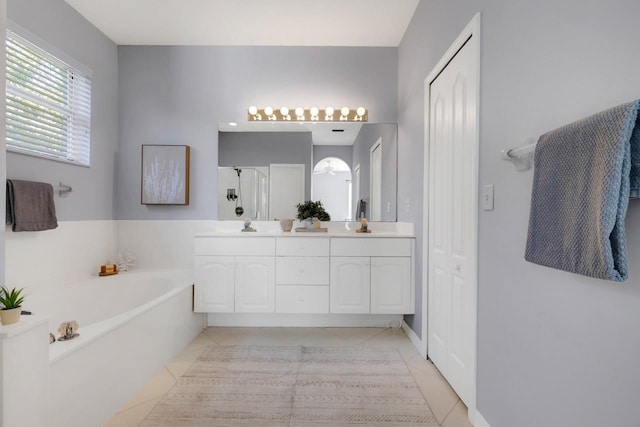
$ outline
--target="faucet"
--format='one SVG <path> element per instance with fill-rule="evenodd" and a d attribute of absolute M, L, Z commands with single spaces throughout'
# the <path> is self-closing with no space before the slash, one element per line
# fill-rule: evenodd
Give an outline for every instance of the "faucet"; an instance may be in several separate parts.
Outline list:
<path fill-rule="evenodd" d="M 240 230 L 243 232 L 256 232 L 256 229 L 252 227 L 251 226 L 251 220 L 250 218 L 246 218 L 244 222 L 244 229 Z"/>

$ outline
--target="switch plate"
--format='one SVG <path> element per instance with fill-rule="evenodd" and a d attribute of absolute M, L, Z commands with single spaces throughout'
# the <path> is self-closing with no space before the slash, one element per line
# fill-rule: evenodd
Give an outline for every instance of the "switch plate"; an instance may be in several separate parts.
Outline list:
<path fill-rule="evenodd" d="M 494 210 L 494 185 L 490 184 L 483 186 L 482 197 L 482 209 L 486 211 L 490 211 Z"/>

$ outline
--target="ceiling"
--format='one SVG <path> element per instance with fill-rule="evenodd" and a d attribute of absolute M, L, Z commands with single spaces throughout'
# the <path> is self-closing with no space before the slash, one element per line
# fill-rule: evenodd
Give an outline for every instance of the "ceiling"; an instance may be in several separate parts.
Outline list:
<path fill-rule="evenodd" d="M 120 45 L 235 45 L 258 46 L 363 46 L 398 47 L 420 0 L 108 0 L 64 0 L 114 42 Z"/>

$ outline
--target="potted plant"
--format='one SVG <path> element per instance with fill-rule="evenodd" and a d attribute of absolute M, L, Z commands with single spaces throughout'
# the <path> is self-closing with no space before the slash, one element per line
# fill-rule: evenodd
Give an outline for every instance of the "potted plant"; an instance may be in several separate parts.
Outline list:
<path fill-rule="evenodd" d="M 0 320 L 3 325 L 8 325 L 16 323 L 20 320 L 21 310 L 24 299 L 22 295 L 23 289 L 12 288 L 11 290 L 4 286 L 0 288 L 0 303 L 3 307 L 0 311 Z"/>
<path fill-rule="evenodd" d="M 305 227 L 310 228 L 314 218 L 320 221 L 330 221 L 330 216 L 325 210 L 323 206 L 321 201 L 314 202 L 309 200 L 297 205 L 298 215 L 297 213 L 297 218 L 304 223 Z"/>

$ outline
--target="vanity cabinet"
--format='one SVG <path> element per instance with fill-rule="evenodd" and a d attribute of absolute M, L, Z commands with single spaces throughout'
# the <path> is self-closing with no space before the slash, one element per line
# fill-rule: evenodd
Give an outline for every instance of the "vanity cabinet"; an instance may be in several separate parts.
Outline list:
<path fill-rule="evenodd" d="M 413 250 L 414 239 L 409 237 L 380 237 L 358 236 L 349 237 L 292 235 L 294 236 L 195 236 L 195 281 L 194 306 L 196 312 L 225 313 L 351 314 L 410 314 L 414 312 Z"/>
<path fill-rule="evenodd" d="M 331 243 L 331 273 L 330 292 L 331 298 L 330 313 L 410 314 L 414 312 L 412 269 L 413 239 L 405 238 L 369 238 L 363 239 L 341 238 L 332 238 Z"/>
<path fill-rule="evenodd" d="M 305 313 L 310 314 L 329 313 L 329 239 L 325 237 L 277 237 L 276 242 L 276 313 Z"/>
<path fill-rule="evenodd" d="M 221 313 L 241 312 L 254 313 L 267 313 L 275 311 L 275 238 L 263 237 L 236 238 L 232 237 L 195 237 L 195 274 L 194 311 L 198 312 Z"/>

